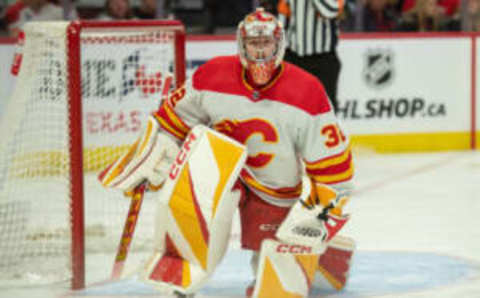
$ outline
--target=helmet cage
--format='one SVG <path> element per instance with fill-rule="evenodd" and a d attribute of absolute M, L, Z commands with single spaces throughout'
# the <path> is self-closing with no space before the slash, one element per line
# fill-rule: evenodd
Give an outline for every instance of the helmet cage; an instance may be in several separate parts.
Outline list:
<path fill-rule="evenodd" d="M 242 64 L 247 70 L 254 81 L 262 83 L 267 79 L 271 78 L 275 70 L 282 62 L 285 51 L 285 42 L 284 31 L 281 23 L 270 13 L 264 12 L 262 8 L 258 8 L 256 11 L 246 16 L 244 20 L 239 25 L 237 31 L 237 40 L 240 60 Z M 254 57 L 249 57 L 246 48 L 246 42 L 248 38 L 252 38 L 254 37 L 266 37 L 273 38 L 275 44 L 275 48 L 272 54 L 268 57 L 258 59 Z M 257 79 L 256 74 L 261 69 L 264 73 L 261 79 Z M 252 71 L 253 69 L 257 71 Z"/>
<path fill-rule="evenodd" d="M 250 57 L 248 52 L 246 48 L 247 47 L 248 39 L 248 38 L 252 38 L 250 36 L 249 37 L 245 37 L 243 41 L 243 47 L 242 51 L 244 51 L 244 55 L 246 60 L 250 62 L 261 63 L 266 63 L 277 57 L 279 48 L 278 49 L 278 44 L 275 39 L 273 42 L 275 43 L 275 50 L 269 56 L 262 58 Z"/>

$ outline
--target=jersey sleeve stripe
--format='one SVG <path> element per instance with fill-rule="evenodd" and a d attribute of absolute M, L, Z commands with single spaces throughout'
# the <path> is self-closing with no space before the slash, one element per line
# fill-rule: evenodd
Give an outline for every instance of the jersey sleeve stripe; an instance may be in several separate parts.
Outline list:
<path fill-rule="evenodd" d="M 180 117 L 178 117 L 172 108 L 168 103 L 166 100 L 165 103 L 162 105 L 165 110 L 168 117 L 173 123 L 177 128 L 186 134 L 190 131 L 191 128 L 182 121 Z"/>
<path fill-rule="evenodd" d="M 244 169 L 241 173 L 241 177 L 244 182 L 250 187 L 256 190 L 266 194 L 270 196 L 278 198 L 287 199 L 295 198 L 300 196 L 302 191 L 302 184 L 301 182 L 297 185 L 293 187 L 275 188 L 265 186 L 253 177 L 248 171 Z"/>
<path fill-rule="evenodd" d="M 343 160 L 339 163 L 335 164 L 331 164 L 330 166 L 322 168 L 307 168 L 306 171 L 309 175 L 315 176 L 318 175 L 322 176 L 329 175 L 333 175 L 347 171 L 351 166 L 352 168 L 352 155 L 353 154 L 349 153 L 346 160 Z"/>
<path fill-rule="evenodd" d="M 328 168 L 328 167 L 342 163 L 349 158 L 351 158 L 351 146 L 349 145 L 346 150 L 334 155 L 315 161 L 306 161 L 305 159 L 305 163 L 307 170 L 311 170 Z"/>
<path fill-rule="evenodd" d="M 186 136 L 186 134 L 174 128 L 169 121 L 163 118 L 159 110 L 159 112 L 154 115 L 157 120 L 162 128 L 167 132 L 177 138 L 181 140 L 184 140 Z"/>
<path fill-rule="evenodd" d="M 332 175 L 308 175 L 312 178 L 311 179 L 318 183 L 330 184 L 334 184 L 347 181 L 351 179 L 353 176 L 353 166 L 350 166 L 347 171 L 338 174 Z"/>
<path fill-rule="evenodd" d="M 158 111 L 155 112 L 154 115 L 163 129 L 181 140 L 183 140 L 186 136 L 191 129 L 182 121 L 180 119 L 175 113 L 171 107 L 169 106 L 167 102 L 164 102 Z"/>

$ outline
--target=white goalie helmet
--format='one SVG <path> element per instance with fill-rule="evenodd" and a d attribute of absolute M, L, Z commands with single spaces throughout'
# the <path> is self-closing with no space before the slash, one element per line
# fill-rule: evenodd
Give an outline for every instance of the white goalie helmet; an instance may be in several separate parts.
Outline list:
<path fill-rule="evenodd" d="M 268 83 L 274 74 L 278 66 L 282 63 L 285 51 L 285 37 L 282 24 L 271 14 L 267 12 L 262 8 L 257 8 L 255 12 L 248 14 L 238 26 L 237 33 L 237 38 L 240 60 L 243 66 L 248 72 L 250 77 L 256 84 L 261 85 Z M 267 51 L 268 55 L 253 55 L 247 48 L 247 43 L 251 40 L 263 38 L 270 40 L 273 44 L 273 50 Z M 258 45 L 261 46 L 262 42 Z"/>

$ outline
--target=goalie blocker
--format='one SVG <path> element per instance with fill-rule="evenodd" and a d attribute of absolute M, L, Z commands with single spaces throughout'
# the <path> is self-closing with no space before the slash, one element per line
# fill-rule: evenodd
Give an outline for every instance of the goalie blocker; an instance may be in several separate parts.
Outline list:
<path fill-rule="evenodd" d="M 263 241 L 260 252 L 252 263 L 256 276 L 255 281 L 247 290 L 247 296 L 256 298 L 279 297 L 307 297 L 312 286 L 323 289 L 340 290 L 345 286 L 348 276 L 351 260 L 355 246 L 353 239 L 336 235 L 348 220 L 350 216 L 341 214 L 341 208 L 348 199 L 348 193 L 341 193 L 325 185 L 311 185 L 311 192 L 304 191 L 304 195 L 295 203 L 282 223 L 276 233 L 276 238 L 281 241 L 267 239 Z"/>

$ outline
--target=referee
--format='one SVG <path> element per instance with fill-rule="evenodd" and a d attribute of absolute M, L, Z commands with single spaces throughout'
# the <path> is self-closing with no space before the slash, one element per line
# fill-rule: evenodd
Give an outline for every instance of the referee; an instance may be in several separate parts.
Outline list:
<path fill-rule="evenodd" d="M 337 87 L 341 64 L 336 51 L 339 33 L 338 24 L 338 19 L 343 7 L 343 0 L 279 0 L 277 7 L 279 18 L 285 27 L 287 43 L 287 48 L 285 56 L 285 60 L 298 66 L 309 72 L 318 78 L 323 84 L 329 97 L 335 112 L 338 110 L 337 95 Z"/>

